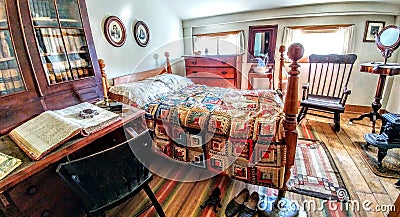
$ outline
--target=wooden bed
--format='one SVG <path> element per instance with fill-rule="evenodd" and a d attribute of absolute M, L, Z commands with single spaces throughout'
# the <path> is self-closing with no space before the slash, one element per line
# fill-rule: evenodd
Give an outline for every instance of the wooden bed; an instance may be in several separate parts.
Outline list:
<path fill-rule="evenodd" d="M 290 70 L 288 73 L 287 84 L 284 85 L 287 86 L 287 90 L 282 90 L 282 78 L 283 58 L 285 49 L 283 45 L 280 48 L 280 64 L 278 72 L 278 88 L 280 92 L 285 92 L 285 96 L 283 108 L 283 121 L 284 137 L 281 142 L 286 146 L 285 150 L 283 153 L 283 162 L 282 182 L 283 184 L 277 187 L 279 191 L 278 197 L 283 197 L 288 188 L 287 183 L 291 174 L 291 169 L 294 164 L 297 141 L 297 135 L 296 120 L 298 109 L 298 81 L 299 69 L 298 71 L 299 64 L 296 62 L 303 56 L 304 50 L 303 45 L 295 43 L 288 47 L 287 56 L 293 61 L 290 65 Z M 166 67 L 158 68 L 130 75 L 123 76 L 112 79 L 112 85 L 117 85 L 140 80 L 162 74 L 163 73 L 172 73 L 168 57 L 170 56 L 166 52 L 167 65 Z M 114 100 L 123 101 L 123 97 L 106 91 L 104 96 Z M 103 82 L 108 80 L 105 73 L 105 64 L 100 59 L 100 66 L 103 76 Z M 106 89 L 110 88 L 106 82 L 103 86 Z"/>

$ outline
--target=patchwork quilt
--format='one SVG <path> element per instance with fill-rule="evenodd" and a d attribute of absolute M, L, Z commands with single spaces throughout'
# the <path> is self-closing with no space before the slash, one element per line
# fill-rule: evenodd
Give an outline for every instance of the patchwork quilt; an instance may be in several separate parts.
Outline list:
<path fill-rule="evenodd" d="M 192 84 L 181 89 L 165 94 L 143 106 L 146 111 L 145 117 L 147 125 L 153 133 L 154 139 L 153 148 L 159 153 L 176 161 L 190 162 L 192 165 L 220 173 L 224 173 L 234 178 L 253 184 L 279 188 L 283 187 L 283 177 L 285 166 L 286 147 L 283 141 L 284 133 L 282 124 L 283 116 L 283 104 L 277 93 L 272 90 L 238 90 Z"/>

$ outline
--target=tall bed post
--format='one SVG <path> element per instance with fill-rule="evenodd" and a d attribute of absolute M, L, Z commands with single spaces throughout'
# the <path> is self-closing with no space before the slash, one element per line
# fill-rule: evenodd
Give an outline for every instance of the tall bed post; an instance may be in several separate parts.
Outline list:
<path fill-rule="evenodd" d="M 169 58 L 170 54 L 169 52 L 165 52 L 164 55 L 166 58 L 166 73 L 171 74 L 172 74 L 172 70 Z"/>
<path fill-rule="evenodd" d="M 286 49 L 284 45 L 282 45 L 279 47 L 280 57 L 279 71 L 278 78 L 278 89 L 281 93 L 283 90 L 282 84 L 283 80 L 282 82 L 283 77 L 282 72 L 282 67 L 284 67 L 284 53 L 285 49 Z"/>
<path fill-rule="evenodd" d="M 106 105 L 108 102 L 108 94 L 109 84 L 107 79 L 107 75 L 105 71 L 105 61 L 102 59 L 98 59 L 98 61 L 101 73 L 102 79 L 102 86 L 103 90 L 104 102 Z"/>
<path fill-rule="evenodd" d="M 284 179 L 284 185 L 283 189 L 279 191 L 278 197 L 284 197 L 287 189 L 287 183 L 290 177 L 291 173 L 291 169 L 294 164 L 298 133 L 297 132 L 297 125 L 296 118 L 298 111 L 298 76 L 300 73 L 298 69 L 300 65 L 296 62 L 302 57 L 304 53 L 304 49 L 302 45 L 298 43 L 293 43 L 295 44 L 290 45 L 287 52 L 288 56 L 292 61 L 290 66 L 291 70 L 289 71 L 288 86 L 284 106 L 284 121 L 283 121 L 285 132 L 285 137 L 287 148 L 286 161 Z"/>

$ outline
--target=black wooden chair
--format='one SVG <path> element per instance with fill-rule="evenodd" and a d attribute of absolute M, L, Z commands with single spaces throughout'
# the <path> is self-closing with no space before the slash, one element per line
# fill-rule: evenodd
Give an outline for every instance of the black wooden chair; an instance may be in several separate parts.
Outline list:
<path fill-rule="evenodd" d="M 348 95 L 352 92 L 347 87 L 354 63 L 357 58 L 356 54 L 336 55 L 338 54 L 322 55 L 313 54 L 309 56 L 309 66 L 308 83 L 303 86 L 303 96 L 300 104 L 301 108 L 297 118 L 297 122 L 300 122 L 307 114 L 309 110 L 321 111 L 329 114 L 333 114 L 333 116 L 335 126 L 335 131 L 340 131 L 340 113 L 343 113 L 345 109 L 345 105 Z M 309 113 L 309 114 L 331 118 L 332 116 L 319 113 Z"/>
<path fill-rule="evenodd" d="M 91 216 L 105 216 L 105 211 L 114 207 L 131 198 L 143 189 L 149 197 L 159 216 L 165 216 L 163 210 L 148 184 L 152 179 L 152 175 L 147 168 L 143 166 L 139 160 L 135 156 L 129 146 L 128 141 L 111 148 L 85 157 L 60 164 L 57 169 L 58 173 L 80 197 L 88 215 Z M 152 142 L 149 132 L 145 131 L 129 142 L 145 147 Z"/>

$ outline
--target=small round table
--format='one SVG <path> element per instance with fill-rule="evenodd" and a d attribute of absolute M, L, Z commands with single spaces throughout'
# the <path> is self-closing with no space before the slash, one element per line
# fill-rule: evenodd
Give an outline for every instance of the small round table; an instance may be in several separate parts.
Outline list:
<path fill-rule="evenodd" d="M 372 106 L 373 111 L 369 113 L 363 114 L 356 118 L 352 118 L 348 121 L 352 122 L 355 120 L 361 120 L 367 116 L 372 122 L 372 133 L 375 133 L 375 127 L 377 118 L 378 119 L 382 120 L 382 115 L 378 112 L 382 105 L 381 103 L 382 95 L 386 80 L 387 76 L 392 76 L 400 74 L 400 64 L 389 63 L 377 62 L 368 63 L 360 64 L 360 71 L 368 73 L 377 74 L 379 75 L 379 78 L 374 99 Z"/>

